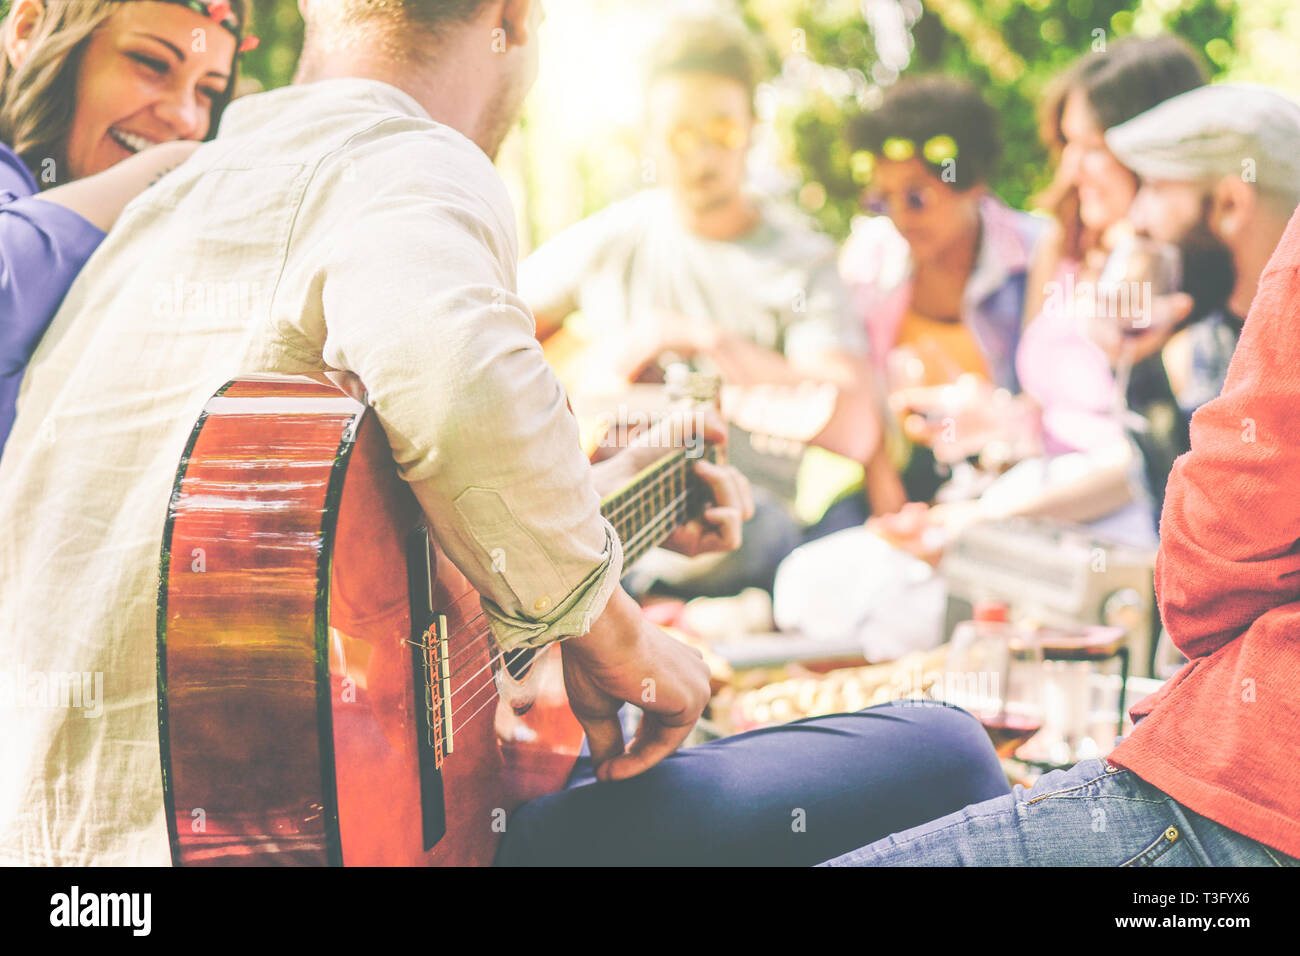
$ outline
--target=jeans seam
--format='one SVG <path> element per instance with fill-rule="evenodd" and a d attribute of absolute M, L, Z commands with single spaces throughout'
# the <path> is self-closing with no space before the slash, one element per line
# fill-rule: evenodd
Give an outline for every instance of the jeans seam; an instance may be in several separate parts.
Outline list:
<path fill-rule="evenodd" d="M 1085 788 L 1106 777 L 1113 776 L 1113 774 L 1102 774 L 1078 785 L 1038 795 L 1030 800 L 1024 801 L 1025 806 L 1032 805 L 1048 798 L 1068 793 Z"/>
<path fill-rule="evenodd" d="M 1271 848 L 1261 843 L 1259 845 L 1276 867 L 1285 867 L 1285 865 L 1277 856 Z"/>
<path fill-rule="evenodd" d="M 973 817 L 968 817 L 934 830 L 929 830 L 906 841 L 898 841 L 891 836 L 887 839 L 895 839 L 891 846 L 901 848 L 933 835 L 942 833 L 950 829 L 968 824 L 979 818 Z"/>

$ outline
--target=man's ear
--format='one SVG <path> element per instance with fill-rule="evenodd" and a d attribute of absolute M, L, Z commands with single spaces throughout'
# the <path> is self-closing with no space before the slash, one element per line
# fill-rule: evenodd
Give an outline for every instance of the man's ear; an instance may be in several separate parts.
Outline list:
<path fill-rule="evenodd" d="M 20 69 L 29 56 L 35 40 L 36 33 L 45 16 L 45 9 L 41 0 L 15 0 L 5 26 L 3 41 L 5 54 L 14 70 Z"/>
<path fill-rule="evenodd" d="M 534 14 L 534 8 L 538 6 L 540 0 L 504 0 L 501 16 L 501 26 L 505 29 L 507 43 L 521 47 L 533 40 L 533 29 L 537 24 L 532 23 L 531 19 Z"/>
<path fill-rule="evenodd" d="M 1209 222 L 1211 230 L 1229 247 L 1234 247 L 1254 219 L 1258 198 L 1253 185 L 1235 176 L 1226 176 L 1214 185 Z"/>

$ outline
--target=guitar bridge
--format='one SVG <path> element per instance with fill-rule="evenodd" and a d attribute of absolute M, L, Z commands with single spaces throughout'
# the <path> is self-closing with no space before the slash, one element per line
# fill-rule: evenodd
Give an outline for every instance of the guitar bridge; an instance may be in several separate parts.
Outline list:
<path fill-rule="evenodd" d="M 423 671 L 424 703 L 426 710 L 426 724 L 429 746 L 433 751 L 437 768 L 441 769 L 445 757 L 453 752 L 453 736 L 447 618 L 442 614 L 437 614 L 433 624 L 424 630 L 419 641 Z"/>

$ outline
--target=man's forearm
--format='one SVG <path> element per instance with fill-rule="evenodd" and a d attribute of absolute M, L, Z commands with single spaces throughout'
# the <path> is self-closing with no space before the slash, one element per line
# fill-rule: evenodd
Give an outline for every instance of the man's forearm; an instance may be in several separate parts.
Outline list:
<path fill-rule="evenodd" d="M 708 353 L 728 384 L 747 386 L 768 385 L 795 386 L 805 381 L 835 379 L 835 375 L 809 374 L 807 370 L 798 368 L 777 351 L 729 335 Z"/>
<path fill-rule="evenodd" d="M 885 443 L 881 440 L 876 451 L 864 467 L 864 487 L 872 515 L 892 514 L 900 510 L 907 501 L 907 497 L 901 477 L 889 458 Z"/>

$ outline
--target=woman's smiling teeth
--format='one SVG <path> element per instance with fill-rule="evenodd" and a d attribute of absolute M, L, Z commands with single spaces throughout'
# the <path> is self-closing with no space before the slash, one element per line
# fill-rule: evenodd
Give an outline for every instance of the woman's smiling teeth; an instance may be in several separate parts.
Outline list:
<path fill-rule="evenodd" d="M 117 143 L 132 153 L 137 153 L 152 146 L 157 145 L 157 141 L 151 140 L 136 134 L 114 128 L 108 130 L 108 135 Z"/>

